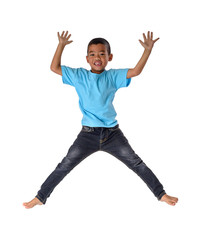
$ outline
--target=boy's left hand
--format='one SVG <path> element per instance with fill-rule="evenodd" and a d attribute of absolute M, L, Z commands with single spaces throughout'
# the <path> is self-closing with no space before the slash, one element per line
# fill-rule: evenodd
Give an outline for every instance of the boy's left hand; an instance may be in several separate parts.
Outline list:
<path fill-rule="evenodd" d="M 148 30 L 147 36 L 147 38 L 143 32 L 143 35 L 144 41 L 143 43 L 140 39 L 139 41 L 144 48 L 149 51 L 151 51 L 153 47 L 155 42 L 159 40 L 159 38 L 158 38 L 154 40 L 153 39 L 153 33 L 152 31 L 150 35 L 150 33 Z"/>

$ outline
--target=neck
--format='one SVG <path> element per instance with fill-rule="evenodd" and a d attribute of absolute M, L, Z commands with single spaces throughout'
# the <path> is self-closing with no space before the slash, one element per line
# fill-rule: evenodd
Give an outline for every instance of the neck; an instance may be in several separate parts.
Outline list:
<path fill-rule="evenodd" d="M 93 73 L 100 74 L 105 71 L 105 69 L 98 71 L 91 69 L 92 74 Z"/>

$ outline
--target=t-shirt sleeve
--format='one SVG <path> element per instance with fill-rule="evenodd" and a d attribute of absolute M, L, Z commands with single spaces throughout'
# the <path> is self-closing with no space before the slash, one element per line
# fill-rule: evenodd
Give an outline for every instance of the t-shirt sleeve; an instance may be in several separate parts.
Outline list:
<path fill-rule="evenodd" d="M 131 78 L 127 79 L 127 73 L 129 69 L 111 69 L 110 71 L 109 69 L 111 76 L 111 80 L 112 78 L 113 83 L 117 90 L 120 88 L 124 87 L 128 87 L 131 81 Z"/>
<path fill-rule="evenodd" d="M 62 71 L 62 80 L 64 84 L 69 84 L 67 85 L 75 86 L 76 82 L 76 77 L 78 70 L 79 69 L 67 67 L 62 65 L 61 67 Z"/>

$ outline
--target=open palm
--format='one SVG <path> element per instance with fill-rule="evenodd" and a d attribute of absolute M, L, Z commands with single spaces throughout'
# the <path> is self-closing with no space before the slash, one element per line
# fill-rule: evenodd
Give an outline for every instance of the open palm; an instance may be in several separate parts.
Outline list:
<path fill-rule="evenodd" d="M 148 30 L 147 36 L 143 33 L 144 42 L 140 40 L 139 41 L 144 48 L 150 51 L 151 51 L 153 47 L 155 42 L 159 40 L 159 38 L 158 38 L 154 40 L 153 39 L 153 32 L 150 33 Z"/>
<path fill-rule="evenodd" d="M 60 35 L 58 31 L 58 36 L 59 42 L 65 46 L 66 45 L 71 43 L 72 41 L 73 43 L 72 39 L 70 42 L 69 40 L 70 36 L 71 38 L 71 34 L 68 35 L 68 31 L 67 30 L 65 34 L 65 31 L 63 31 L 61 35 Z"/>

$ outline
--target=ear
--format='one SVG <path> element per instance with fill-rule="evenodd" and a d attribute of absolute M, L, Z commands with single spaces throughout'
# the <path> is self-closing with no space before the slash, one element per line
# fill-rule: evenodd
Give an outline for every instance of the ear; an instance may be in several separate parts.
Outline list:
<path fill-rule="evenodd" d="M 89 64 L 88 56 L 86 56 L 86 59 Z"/>
<path fill-rule="evenodd" d="M 112 61 L 113 57 L 113 54 L 110 54 L 109 57 L 109 61 Z"/>

